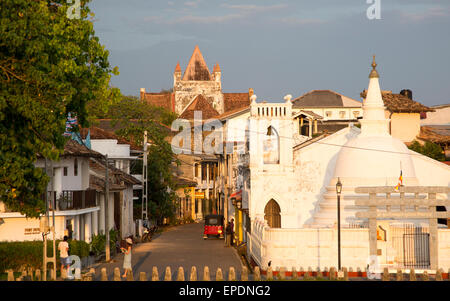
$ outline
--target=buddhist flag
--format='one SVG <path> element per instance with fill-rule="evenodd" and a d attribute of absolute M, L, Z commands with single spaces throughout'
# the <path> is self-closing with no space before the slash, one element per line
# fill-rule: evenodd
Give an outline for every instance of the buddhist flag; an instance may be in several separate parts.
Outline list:
<path fill-rule="evenodd" d="M 400 186 L 404 186 L 403 185 L 402 170 L 400 170 L 400 174 L 397 186 L 395 188 L 396 191 L 398 191 Z"/>

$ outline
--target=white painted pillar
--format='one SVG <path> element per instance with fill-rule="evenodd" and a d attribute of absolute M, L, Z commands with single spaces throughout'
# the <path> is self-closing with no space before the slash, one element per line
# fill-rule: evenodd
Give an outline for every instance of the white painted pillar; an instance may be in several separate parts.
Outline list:
<path fill-rule="evenodd" d="M 74 215 L 73 222 L 74 222 L 73 229 L 73 237 L 75 240 L 79 240 L 80 238 L 80 228 L 79 226 L 80 222 L 79 215 Z"/>
<path fill-rule="evenodd" d="M 95 211 L 91 213 L 92 227 L 92 235 L 98 235 L 98 212 L 100 211 Z"/>
<path fill-rule="evenodd" d="M 309 123 L 309 138 L 312 138 L 312 128 L 313 124 L 312 126 L 313 120 L 310 118 L 308 119 Z"/>
<path fill-rule="evenodd" d="M 92 231 L 92 222 L 91 213 L 86 213 L 88 214 L 84 214 L 85 225 L 84 230 L 85 228 L 85 241 L 89 243 L 90 241 L 91 243 Z"/>
<path fill-rule="evenodd" d="M 100 205 L 99 218 L 98 220 L 99 224 L 99 232 L 103 234 L 105 234 L 105 196 L 102 192 L 100 195 L 99 201 Z"/>
<path fill-rule="evenodd" d="M 108 209 L 109 213 L 108 214 L 108 232 L 110 229 L 114 229 L 114 193 L 112 192 L 110 192 L 109 198 Z"/>

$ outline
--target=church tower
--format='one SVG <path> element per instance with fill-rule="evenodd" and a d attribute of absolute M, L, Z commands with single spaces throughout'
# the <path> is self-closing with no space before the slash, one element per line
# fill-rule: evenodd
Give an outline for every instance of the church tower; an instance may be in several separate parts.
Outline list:
<path fill-rule="evenodd" d="M 212 108 L 220 114 L 224 113 L 224 102 L 221 87 L 221 71 L 218 63 L 214 66 L 212 75 L 210 72 L 202 54 L 198 46 L 196 45 L 192 55 L 184 72 L 183 76 L 181 76 L 182 71 L 178 62 L 174 72 L 174 82 L 173 89 L 175 105 L 174 105 L 175 113 L 182 115 L 182 113 L 189 109 L 190 105 L 201 95 L 211 104 Z"/>

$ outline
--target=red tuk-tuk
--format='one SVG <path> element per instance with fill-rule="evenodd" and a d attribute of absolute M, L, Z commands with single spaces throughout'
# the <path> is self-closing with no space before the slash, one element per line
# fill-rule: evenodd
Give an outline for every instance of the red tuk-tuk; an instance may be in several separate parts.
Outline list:
<path fill-rule="evenodd" d="M 224 219 L 223 215 L 208 215 L 206 216 L 205 217 L 205 221 L 203 238 L 205 239 L 209 237 L 210 236 L 215 236 L 221 239 L 225 238 L 224 237 Z"/>

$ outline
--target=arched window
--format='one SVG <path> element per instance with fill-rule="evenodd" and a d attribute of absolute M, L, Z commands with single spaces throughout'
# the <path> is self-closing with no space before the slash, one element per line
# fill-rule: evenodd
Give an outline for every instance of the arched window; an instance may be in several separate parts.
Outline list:
<path fill-rule="evenodd" d="M 281 211 L 280 207 L 276 201 L 272 199 L 266 204 L 264 211 L 265 216 L 264 217 L 268 224 L 270 228 L 281 228 L 281 217 L 280 213 Z"/>
<path fill-rule="evenodd" d="M 271 126 L 269 126 L 267 130 L 267 133 L 264 138 L 263 147 L 263 160 L 264 164 L 279 164 L 279 136 L 275 129 Z"/>

